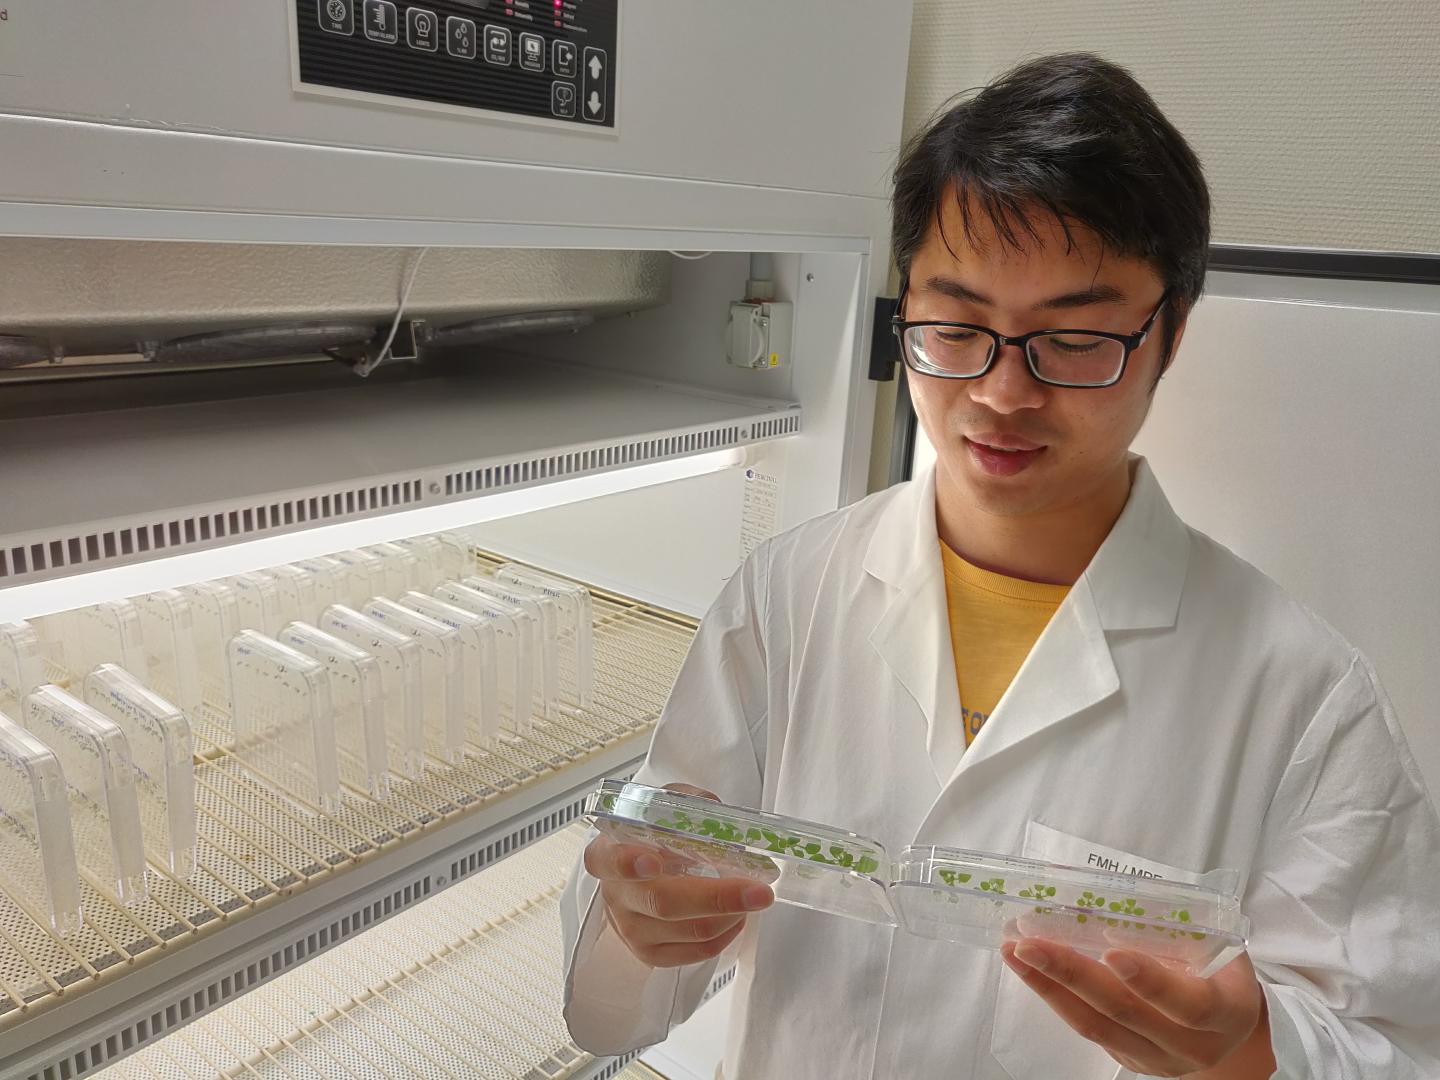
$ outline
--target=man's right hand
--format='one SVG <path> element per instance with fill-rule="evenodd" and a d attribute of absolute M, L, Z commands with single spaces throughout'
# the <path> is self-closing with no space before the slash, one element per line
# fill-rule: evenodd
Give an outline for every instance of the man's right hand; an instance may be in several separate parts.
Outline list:
<path fill-rule="evenodd" d="M 743 878 L 717 879 L 665 874 L 660 852 L 646 845 L 622 844 L 600 835 L 588 845 L 584 858 L 585 870 L 600 881 L 600 893 L 612 926 L 638 960 L 656 969 L 689 965 L 718 957 L 743 930 L 747 913 L 768 909 L 775 899 L 768 886 Z M 682 785 L 669 785 L 670 789 L 715 800 L 714 794 Z"/>

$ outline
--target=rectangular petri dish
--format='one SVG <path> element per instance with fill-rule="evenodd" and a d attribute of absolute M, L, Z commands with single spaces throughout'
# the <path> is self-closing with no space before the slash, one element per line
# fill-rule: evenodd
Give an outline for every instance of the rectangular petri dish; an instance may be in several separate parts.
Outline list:
<path fill-rule="evenodd" d="M 21 704 L 26 696 L 45 681 L 43 657 L 41 651 L 39 634 L 30 623 L 23 621 L 0 624 L 0 711 L 7 711 L 14 715 L 20 715 Z"/>
<path fill-rule="evenodd" d="M 378 556 L 360 549 L 332 553 L 329 557 L 344 568 L 344 586 L 337 602 L 358 611 L 372 596 L 385 595 L 386 583 L 383 560 Z"/>
<path fill-rule="evenodd" d="M 463 646 L 458 631 L 385 598 L 377 597 L 367 602 L 363 610 L 364 614 L 392 630 L 410 637 L 419 645 L 421 658 L 422 712 L 426 752 L 448 763 L 459 763 L 466 754 L 466 720 L 464 696 L 465 683 L 462 667 Z"/>
<path fill-rule="evenodd" d="M 450 531 L 435 534 L 435 538 L 441 543 L 441 581 L 458 580 L 477 572 L 477 566 L 474 543 L 466 536 L 459 532 Z"/>
<path fill-rule="evenodd" d="M 314 558 L 296 561 L 292 565 L 310 574 L 315 588 L 315 611 L 306 621 L 318 621 L 321 612 L 335 604 L 349 602 L 348 586 L 349 568 L 334 558 L 320 556 Z M 365 593 L 366 597 L 374 594 L 371 590 Z"/>
<path fill-rule="evenodd" d="M 278 641 L 320 662 L 329 673 L 330 694 L 337 744 L 338 763 L 342 782 L 378 801 L 383 801 L 389 797 L 390 780 L 384 706 L 383 673 L 378 659 L 357 646 L 306 623 L 294 622 L 282 629 Z"/>
<path fill-rule="evenodd" d="M 77 865 L 94 885 L 127 907 L 147 896 L 143 843 L 135 776 L 128 740 L 119 725 L 58 687 L 41 686 L 24 700 L 24 726 L 54 753 L 66 782 Z"/>
<path fill-rule="evenodd" d="M 491 622 L 462 608 L 412 589 L 400 598 L 401 605 L 437 621 L 457 631 L 464 647 L 462 663 L 465 691 L 466 739 L 472 746 L 489 749 L 501 733 L 501 715 L 498 688 L 497 631 Z"/>
<path fill-rule="evenodd" d="M 224 582 L 233 591 L 238 606 L 239 628 L 251 630 L 264 634 L 273 634 L 286 622 L 279 589 L 275 580 L 266 574 L 258 573 L 244 573 L 227 578 Z"/>
<path fill-rule="evenodd" d="M 306 809 L 331 815 L 340 809 L 339 767 L 327 670 L 319 662 L 256 631 L 247 629 L 234 636 L 228 648 L 236 754 L 250 771 Z"/>
<path fill-rule="evenodd" d="M 531 619 L 522 609 L 452 580 L 440 583 L 433 592 L 436 598 L 489 620 L 496 629 L 499 703 L 502 729 L 517 738 L 533 731 L 533 707 L 535 692 Z"/>
<path fill-rule="evenodd" d="M 364 550 L 378 558 L 380 562 L 379 586 L 376 595 L 392 599 L 415 587 L 414 583 L 420 578 L 420 572 L 416 556 L 410 550 L 395 543 L 383 543 L 367 546 Z"/>
<path fill-rule="evenodd" d="M 281 627 L 295 621 L 312 622 L 318 618 L 320 609 L 314 576 L 308 571 L 296 565 L 283 564 L 265 569 L 262 573 L 272 579 L 276 584 L 280 599 Z"/>
<path fill-rule="evenodd" d="M 82 915 L 78 872 L 65 780 L 57 757 L 51 749 L 8 716 L 0 712 L 0 861 L 4 868 L 5 891 L 41 925 L 64 937 L 72 934 L 81 927 Z"/>
<path fill-rule="evenodd" d="M 485 576 L 475 575 L 464 579 L 460 583 L 491 598 L 508 604 L 518 612 L 513 618 L 529 627 L 535 690 L 532 714 L 547 721 L 556 720 L 560 704 L 558 644 L 555 632 L 556 611 L 554 601 L 531 595 L 516 587 Z"/>
<path fill-rule="evenodd" d="M 184 586 L 178 590 L 186 597 L 190 604 L 198 677 L 202 698 L 228 708 L 230 700 L 227 650 L 229 641 L 241 630 L 239 603 L 234 590 L 220 581 L 207 581 Z"/>
<path fill-rule="evenodd" d="M 1208 977 L 1245 950 L 1249 926 L 1233 893 L 1168 880 L 1100 871 L 1029 859 L 940 847 L 910 847 L 898 859 L 891 894 L 902 928 L 921 936 L 995 949 L 1006 941 L 1034 937 L 1054 941 L 1096 958 L 1114 947 L 1140 951 L 1197 976 Z"/>
<path fill-rule="evenodd" d="M 582 710 L 591 708 L 593 689 L 593 609 L 589 590 L 584 586 L 520 564 L 508 563 L 498 568 L 494 573 L 495 580 L 538 591 L 556 600 L 560 614 L 559 639 L 561 694 L 567 694 Z"/>
<path fill-rule="evenodd" d="M 585 818 L 600 831 L 621 842 L 649 845 L 658 848 L 668 873 L 705 877 L 745 877 L 769 885 L 780 902 L 884 925 L 897 923 L 886 888 L 892 867 L 883 846 L 877 841 L 822 825 L 634 783 L 606 780 L 586 801 Z"/>
<path fill-rule="evenodd" d="M 421 646 L 415 639 L 382 624 L 344 605 L 332 605 L 322 613 L 319 625 L 321 630 L 369 653 L 380 665 L 382 681 L 382 702 L 390 770 L 396 775 L 411 779 L 423 777 L 425 754 Z"/>
<path fill-rule="evenodd" d="M 51 638 L 52 655 L 77 681 L 87 671 L 101 663 L 113 663 L 124 667 L 143 680 L 148 678 L 139 615 L 134 605 L 127 600 L 115 600 L 80 608 L 42 620 L 41 639 Z"/>
<path fill-rule="evenodd" d="M 443 565 L 445 549 L 438 537 L 429 534 L 395 541 L 396 545 L 401 547 L 413 554 L 415 561 L 412 570 L 410 589 L 427 592 L 444 579 Z"/>
<path fill-rule="evenodd" d="M 184 713 L 116 665 L 101 665 L 85 677 L 84 694 L 86 704 L 118 725 L 128 740 L 134 768 L 144 850 L 150 861 L 177 879 L 188 879 L 195 870 L 196 836 L 194 749 L 190 725 Z"/>
<path fill-rule="evenodd" d="M 194 715 L 201 706 L 202 694 L 195 628 L 190 599 L 178 590 L 168 589 L 133 597 L 132 601 L 139 615 L 141 633 L 149 675 L 147 682 L 187 714 Z"/>

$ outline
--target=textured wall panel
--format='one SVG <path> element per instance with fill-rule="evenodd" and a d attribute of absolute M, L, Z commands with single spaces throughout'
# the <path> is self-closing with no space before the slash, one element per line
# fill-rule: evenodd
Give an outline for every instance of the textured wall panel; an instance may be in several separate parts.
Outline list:
<path fill-rule="evenodd" d="M 915 0 L 905 124 L 910 133 L 951 95 L 991 79 L 1016 62 L 1055 51 L 1090 50 L 1130 67 L 1197 150 L 1205 164 L 1215 198 L 1214 240 L 1219 243 L 1440 252 L 1440 3 L 1435 0 L 1204 0 L 1026 0 Z"/>

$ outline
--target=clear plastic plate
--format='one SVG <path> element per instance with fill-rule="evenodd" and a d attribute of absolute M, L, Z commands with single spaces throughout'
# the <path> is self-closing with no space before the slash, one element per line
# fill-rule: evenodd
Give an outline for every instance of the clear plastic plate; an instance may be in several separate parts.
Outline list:
<path fill-rule="evenodd" d="M 234 704 L 232 709 L 237 757 L 268 784 L 308 809 L 334 814 L 340 807 L 339 771 L 328 675 L 322 664 L 254 630 L 243 630 L 231 640 L 228 651 Z"/>
<path fill-rule="evenodd" d="M 54 752 L 68 788 L 71 825 L 78 865 L 98 888 L 128 907 L 147 896 L 141 824 L 134 770 L 128 741 L 120 726 L 56 686 L 42 686 L 24 700 L 25 728 Z"/>
<path fill-rule="evenodd" d="M 535 688 L 533 714 L 547 721 L 556 719 L 559 707 L 559 677 L 558 645 L 555 629 L 556 612 L 553 600 L 532 596 L 514 586 L 499 582 L 493 578 L 476 575 L 464 579 L 461 584 L 512 607 L 511 618 L 518 624 L 527 626 L 531 639 L 531 650 Z"/>
<path fill-rule="evenodd" d="M 410 552 L 416 558 L 412 571 L 410 588 L 419 591 L 429 591 L 444 578 L 442 565 L 444 558 L 444 548 L 437 536 L 423 535 L 395 541 L 396 545 Z"/>
<path fill-rule="evenodd" d="M 219 580 L 182 586 L 179 590 L 190 602 L 196 660 L 202 697 L 217 702 L 228 703 L 230 698 L 227 650 L 229 642 L 241 628 L 239 603 L 234 590 Z"/>
<path fill-rule="evenodd" d="M 590 709 L 593 690 L 593 611 L 589 590 L 582 585 L 518 564 L 505 564 L 495 571 L 496 580 L 538 591 L 556 600 L 561 618 L 559 630 L 561 664 L 561 694 L 568 693 L 581 709 Z"/>
<path fill-rule="evenodd" d="M 435 535 L 441 546 L 441 555 L 440 568 L 442 581 L 453 581 L 476 573 L 477 568 L 474 543 L 463 534 L 458 532 L 443 532 Z"/>
<path fill-rule="evenodd" d="M 168 589 L 131 598 L 138 613 L 149 675 L 148 682 L 188 715 L 195 715 L 201 706 L 201 677 L 198 660 L 196 635 L 190 600 L 181 591 Z"/>
<path fill-rule="evenodd" d="M 78 871 L 65 782 L 57 757 L 52 750 L 9 717 L 0 712 L 0 862 L 3 866 L 6 891 L 39 923 L 66 937 L 80 928 L 82 917 Z"/>
<path fill-rule="evenodd" d="M 413 552 L 395 543 L 383 543 L 368 546 L 364 550 L 380 559 L 380 576 L 377 580 L 382 584 L 377 594 L 389 598 L 394 598 L 415 587 L 421 575 L 417 559 Z"/>
<path fill-rule="evenodd" d="M 190 725 L 182 711 L 145 687 L 131 675 L 115 665 L 101 665 L 86 677 L 84 687 L 85 703 L 117 724 L 126 734 L 133 760 L 144 847 L 149 859 L 176 878 L 188 879 L 194 871 L 196 841 L 194 750 Z"/>
<path fill-rule="evenodd" d="M 285 622 L 279 588 L 274 579 L 265 574 L 245 573 L 230 577 L 224 581 L 232 590 L 237 601 L 240 628 L 256 631 L 265 634 L 274 634 Z"/>
<path fill-rule="evenodd" d="M 757 810 L 732 806 L 645 785 L 608 780 L 586 800 L 585 819 L 614 840 L 657 847 L 668 873 L 707 877 L 744 877 L 770 885 L 778 901 L 885 925 L 895 925 L 896 918 L 886 891 L 890 862 L 883 846 L 873 840 L 830 827 Z"/>
<path fill-rule="evenodd" d="M 902 927 L 917 935 L 988 948 L 1029 936 L 1054 941 L 1096 958 L 1114 947 L 1139 951 L 1206 978 L 1245 950 L 1249 926 L 1234 895 L 1214 889 L 1162 879 L 1104 872 L 1028 859 L 937 847 L 910 847 L 899 858 L 891 894 Z"/>
<path fill-rule="evenodd" d="M 384 708 L 383 673 L 378 659 L 360 648 L 304 622 L 293 622 L 281 630 L 279 641 L 321 663 L 329 674 L 330 696 L 337 742 L 338 763 L 342 782 L 378 801 L 388 799 L 390 782 Z"/>
<path fill-rule="evenodd" d="M 402 605 L 458 631 L 464 650 L 462 662 L 465 690 L 466 737 L 473 746 L 490 748 L 500 735 L 501 723 L 497 663 L 497 631 L 492 623 L 464 609 L 417 591 L 409 591 L 399 598 Z"/>
<path fill-rule="evenodd" d="M 34 627 L 23 621 L 0 624 L 0 711 L 7 711 L 19 716 L 23 699 L 44 681 L 44 663 L 40 648 L 39 636 Z"/>
<path fill-rule="evenodd" d="M 317 619 L 321 608 L 318 602 L 317 585 L 313 574 L 298 565 L 283 564 L 267 568 L 263 573 L 275 581 L 281 598 L 281 609 L 282 627 L 294 621 L 302 621 L 310 623 Z"/>
<path fill-rule="evenodd" d="M 438 599 L 490 620 L 496 631 L 498 682 L 502 728 L 516 736 L 526 736 L 533 730 L 532 711 L 535 693 L 531 620 L 521 609 L 457 582 L 443 582 L 435 588 L 434 594 Z"/>
<path fill-rule="evenodd" d="M 329 557 L 345 568 L 344 586 L 340 594 L 341 598 L 338 602 L 358 611 L 372 596 L 384 595 L 386 591 L 386 581 L 383 561 L 380 557 L 362 549 L 334 553 Z"/>
<path fill-rule="evenodd" d="M 424 769 L 425 741 L 423 705 L 421 645 L 418 641 L 344 605 L 333 605 L 321 614 L 320 629 L 372 655 L 380 665 L 383 691 L 383 707 L 390 768 L 397 775 L 412 779 L 421 779 Z"/>
<path fill-rule="evenodd" d="M 348 583 L 349 569 L 343 564 L 332 558 L 322 556 L 296 561 L 293 565 L 311 575 L 315 591 L 315 609 L 306 621 L 318 621 L 321 612 L 337 603 L 348 603 Z M 365 596 L 373 595 L 372 589 Z"/>
<path fill-rule="evenodd" d="M 78 680 L 85 672 L 102 663 L 116 663 L 145 680 L 148 674 L 139 616 L 135 606 L 127 600 L 115 600 L 77 609 L 44 619 L 40 625 L 42 640 L 49 639 L 55 657 L 66 670 Z"/>
<path fill-rule="evenodd" d="M 462 669 L 463 647 L 458 631 L 385 598 L 375 597 L 366 603 L 364 614 L 397 632 L 411 636 L 420 647 L 422 676 L 422 710 L 426 751 L 449 763 L 461 762 L 466 754 L 465 731 L 464 673 Z"/>

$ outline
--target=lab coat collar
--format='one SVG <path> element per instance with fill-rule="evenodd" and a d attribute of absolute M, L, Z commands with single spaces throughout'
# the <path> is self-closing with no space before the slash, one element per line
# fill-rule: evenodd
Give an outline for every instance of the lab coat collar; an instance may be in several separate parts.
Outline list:
<path fill-rule="evenodd" d="M 1131 495 L 1115 526 L 1044 632 L 984 728 L 966 751 L 954 666 L 935 511 L 935 477 L 933 468 L 915 480 L 883 510 L 864 557 L 865 571 L 896 589 L 870 635 L 870 642 L 919 705 L 927 721 L 927 748 L 941 787 L 990 758 L 1109 697 L 1120 685 L 1104 632 L 1173 626 L 1188 566 L 1189 532 L 1174 514 L 1143 458 L 1133 457 Z"/>
<path fill-rule="evenodd" d="M 1100 626 L 1109 632 L 1174 626 L 1189 560 L 1189 530 L 1174 512 L 1144 457 L 1131 455 L 1132 485 L 1127 504 L 1084 574 Z M 874 577 L 904 591 L 915 579 L 939 568 L 939 542 L 935 511 L 936 478 L 933 466 L 907 486 L 883 512 L 865 553 L 864 568 Z"/>

